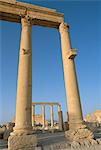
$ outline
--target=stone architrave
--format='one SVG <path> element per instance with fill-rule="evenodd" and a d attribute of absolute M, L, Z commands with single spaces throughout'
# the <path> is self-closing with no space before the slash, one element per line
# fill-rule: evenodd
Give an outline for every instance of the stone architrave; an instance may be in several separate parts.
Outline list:
<path fill-rule="evenodd" d="M 16 118 L 14 132 L 12 132 L 12 133 L 8 140 L 8 149 L 11 150 L 15 150 L 23 148 L 27 148 L 29 150 L 28 148 L 34 148 L 37 144 L 37 139 L 32 130 L 32 27 L 31 22 L 29 17 L 25 16 L 25 17 L 21 19 L 22 27 L 21 43 L 20 48 L 19 66 L 18 75 L 18 84 L 17 93 L 16 112 Z"/>
<path fill-rule="evenodd" d="M 68 102 L 67 100 L 68 106 L 69 124 L 69 131 L 66 131 L 65 134 L 66 138 L 73 141 L 78 141 L 84 139 L 93 139 L 93 133 L 89 130 L 87 129 L 83 122 L 82 110 L 81 105 L 79 91 L 78 87 L 78 83 L 77 79 L 75 66 L 74 61 L 74 59 L 77 54 L 76 49 L 72 49 L 70 38 L 69 31 L 69 26 L 65 23 L 64 22 L 60 24 L 59 29 L 61 38 L 62 52 L 63 63 L 64 71 L 64 78 L 65 82 L 66 94 L 68 98 Z"/>
<path fill-rule="evenodd" d="M 1 1 L 9 3 L 15 3 L 17 1 L 15 0 L 0 0 Z"/>

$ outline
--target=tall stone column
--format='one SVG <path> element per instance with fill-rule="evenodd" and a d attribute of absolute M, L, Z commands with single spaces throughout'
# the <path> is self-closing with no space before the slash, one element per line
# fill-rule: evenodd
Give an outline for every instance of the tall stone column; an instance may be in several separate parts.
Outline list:
<path fill-rule="evenodd" d="M 75 139 L 79 141 L 79 137 L 81 139 L 87 137 L 85 138 L 89 137 L 92 138 L 93 136 L 91 132 L 87 130 L 85 130 L 86 126 L 84 125 L 83 124 L 83 119 L 81 105 L 79 91 L 78 87 L 78 83 L 77 79 L 75 66 L 74 61 L 74 59 L 77 54 L 76 49 L 72 49 L 70 38 L 69 31 L 69 26 L 67 24 L 63 23 L 61 23 L 59 27 L 60 34 L 61 36 L 62 54 L 63 63 L 64 73 L 65 86 L 66 90 L 66 94 L 68 99 L 67 104 L 68 102 L 68 106 L 69 122 L 69 128 L 70 132 L 66 132 L 66 134 L 65 134 L 67 138 L 69 137 L 71 139 Z M 86 136 L 82 136 L 84 135 L 84 131 Z M 78 133 L 77 131 L 78 129 Z"/>
<path fill-rule="evenodd" d="M 59 124 L 59 130 L 62 131 L 63 131 L 63 115 L 61 110 L 61 106 L 59 104 L 58 106 L 58 112 Z"/>
<path fill-rule="evenodd" d="M 45 105 L 42 105 L 42 116 L 43 128 L 45 128 Z"/>
<path fill-rule="evenodd" d="M 74 59 L 76 55 L 76 50 L 74 49 L 72 49 L 71 44 L 69 33 L 69 26 L 67 24 L 63 23 L 61 23 L 59 28 L 61 37 L 62 51 L 63 64 L 64 70 L 64 74 L 65 84 L 66 92 L 68 99 L 67 103 L 68 103 L 69 122 L 69 127 L 71 128 L 75 128 L 79 125 L 82 124 L 83 120 L 81 106 L 79 91 L 78 86 L 76 72 L 75 68 Z"/>
<path fill-rule="evenodd" d="M 32 125 L 34 128 L 35 124 L 35 105 L 32 105 Z"/>
<path fill-rule="evenodd" d="M 18 82 L 17 93 L 16 112 L 16 118 L 14 131 L 10 137 L 8 143 L 9 150 L 12 150 L 26 148 L 29 150 L 31 147 L 35 147 L 37 145 L 37 141 L 36 136 L 31 133 L 33 133 L 32 128 L 32 27 L 31 23 L 30 18 L 26 16 L 27 17 L 25 17 L 21 19 L 22 27 L 21 41 L 20 48 L 19 66 L 18 73 Z"/>
<path fill-rule="evenodd" d="M 51 128 L 53 128 L 54 124 L 54 118 L 53 109 L 53 105 L 50 105 L 50 111 L 51 123 Z"/>
<path fill-rule="evenodd" d="M 30 131 L 32 128 L 32 115 L 31 117 L 32 111 L 31 113 L 32 109 L 32 26 L 30 21 L 29 18 L 22 18 L 21 22 L 22 24 L 22 33 L 21 37 L 20 52 L 19 62 L 18 79 L 17 96 L 16 111 L 16 115 L 15 130 L 13 131 L 25 131 L 23 132 Z"/>

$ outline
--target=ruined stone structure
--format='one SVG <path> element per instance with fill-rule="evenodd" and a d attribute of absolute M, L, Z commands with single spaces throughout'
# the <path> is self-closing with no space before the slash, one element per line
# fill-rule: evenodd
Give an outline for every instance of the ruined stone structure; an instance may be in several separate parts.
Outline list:
<path fill-rule="evenodd" d="M 32 125 L 34 128 L 35 116 L 35 106 L 37 105 L 41 105 L 42 109 L 42 113 L 40 117 L 42 117 L 39 119 L 42 119 L 41 122 L 43 126 L 43 130 L 44 129 L 46 124 L 45 121 L 46 123 L 45 116 L 45 106 L 48 105 L 50 106 L 50 112 L 51 124 L 51 128 L 55 127 L 54 126 L 54 117 L 53 106 L 58 106 L 58 112 L 59 124 L 59 128 L 62 132 L 63 128 L 63 118 L 60 104 L 59 103 L 45 102 L 33 102 L 32 105 Z"/>
<path fill-rule="evenodd" d="M 98 110 L 93 113 L 89 114 L 88 113 L 84 120 L 88 122 L 93 122 L 100 123 L 101 125 L 101 110 Z"/>
<path fill-rule="evenodd" d="M 79 141 L 85 139 L 91 139 L 93 138 L 93 134 L 87 129 L 85 125 L 83 125 L 83 121 L 81 105 L 77 79 L 75 66 L 74 59 L 77 54 L 77 53 L 76 49 L 73 49 L 71 44 L 69 32 L 69 25 L 64 22 L 64 15 L 60 13 L 53 9 L 46 8 L 33 5 L 20 2 L 16 2 L 15 0 L 0 0 L 0 19 L 3 20 L 14 22 L 21 23 L 22 27 L 21 39 L 20 48 L 19 59 L 18 82 L 17 92 L 16 113 L 16 118 L 14 131 L 10 137 L 9 138 L 8 146 L 9 150 L 25 149 L 29 150 L 30 149 L 35 149 L 33 148 L 37 146 L 37 139 L 36 135 L 33 134 L 32 125 L 32 70 L 32 25 L 37 25 L 55 28 L 59 31 L 61 39 L 62 52 L 64 71 L 64 78 L 65 82 L 66 94 L 68 98 L 68 103 L 69 125 L 69 131 L 66 131 L 66 138 L 70 140 Z M 53 115 L 52 106 L 51 109 L 51 124 L 53 127 Z M 44 113 L 44 106 L 43 104 L 42 110 Z M 43 126 L 44 124 L 44 120 L 46 119 L 43 119 Z M 45 118 L 44 114 L 42 118 Z"/>

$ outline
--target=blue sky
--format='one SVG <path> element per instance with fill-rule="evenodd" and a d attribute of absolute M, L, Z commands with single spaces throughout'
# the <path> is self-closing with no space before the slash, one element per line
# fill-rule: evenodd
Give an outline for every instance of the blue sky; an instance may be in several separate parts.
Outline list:
<path fill-rule="evenodd" d="M 89 1 L 66 1 L 59 0 L 55 1 L 54 0 L 50 1 L 51 0 L 44 1 L 24 0 L 19 1 L 27 2 L 55 9 L 65 15 L 65 22 L 70 23 L 70 32 L 72 44 L 72 47 L 78 49 L 78 55 L 75 60 L 80 92 L 83 112 L 84 116 L 88 113 L 92 112 L 98 109 L 101 109 L 101 50 L 100 46 L 101 36 L 101 2 Z M 62 109 L 64 114 L 64 121 L 66 118 L 67 107 L 64 82 L 61 52 L 60 36 L 58 30 L 54 29 L 36 26 L 33 26 L 33 33 L 32 31 L 33 37 L 33 101 L 38 102 L 44 101 L 47 102 L 53 101 L 54 102 L 58 102 L 62 105 Z M 15 113 L 16 99 L 18 63 L 21 29 L 21 25 L 16 23 L 12 23 L 3 21 L 0 21 L 0 123 L 3 122 L 10 121 L 14 117 Z M 46 109 L 46 118 L 50 118 L 49 111 L 49 106 Z M 37 106 L 36 111 L 37 113 L 41 113 L 41 108 Z M 57 119 L 57 108 L 53 110 L 56 112 L 55 119 Z"/>

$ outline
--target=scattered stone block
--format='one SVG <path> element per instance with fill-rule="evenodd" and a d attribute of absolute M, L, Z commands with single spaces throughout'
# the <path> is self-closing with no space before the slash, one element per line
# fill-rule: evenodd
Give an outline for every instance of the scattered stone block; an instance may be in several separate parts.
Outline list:
<path fill-rule="evenodd" d="M 35 135 L 23 135 L 21 136 L 17 135 L 13 135 L 9 137 L 8 142 L 8 150 L 35 150 L 35 148 L 37 145 L 37 139 Z"/>
<path fill-rule="evenodd" d="M 9 129 L 7 130 L 6 130 L 3 136 L 3 138 L 4 140 L 8 140 L 9 137 L 11 132 L 13 131 Z"/>

